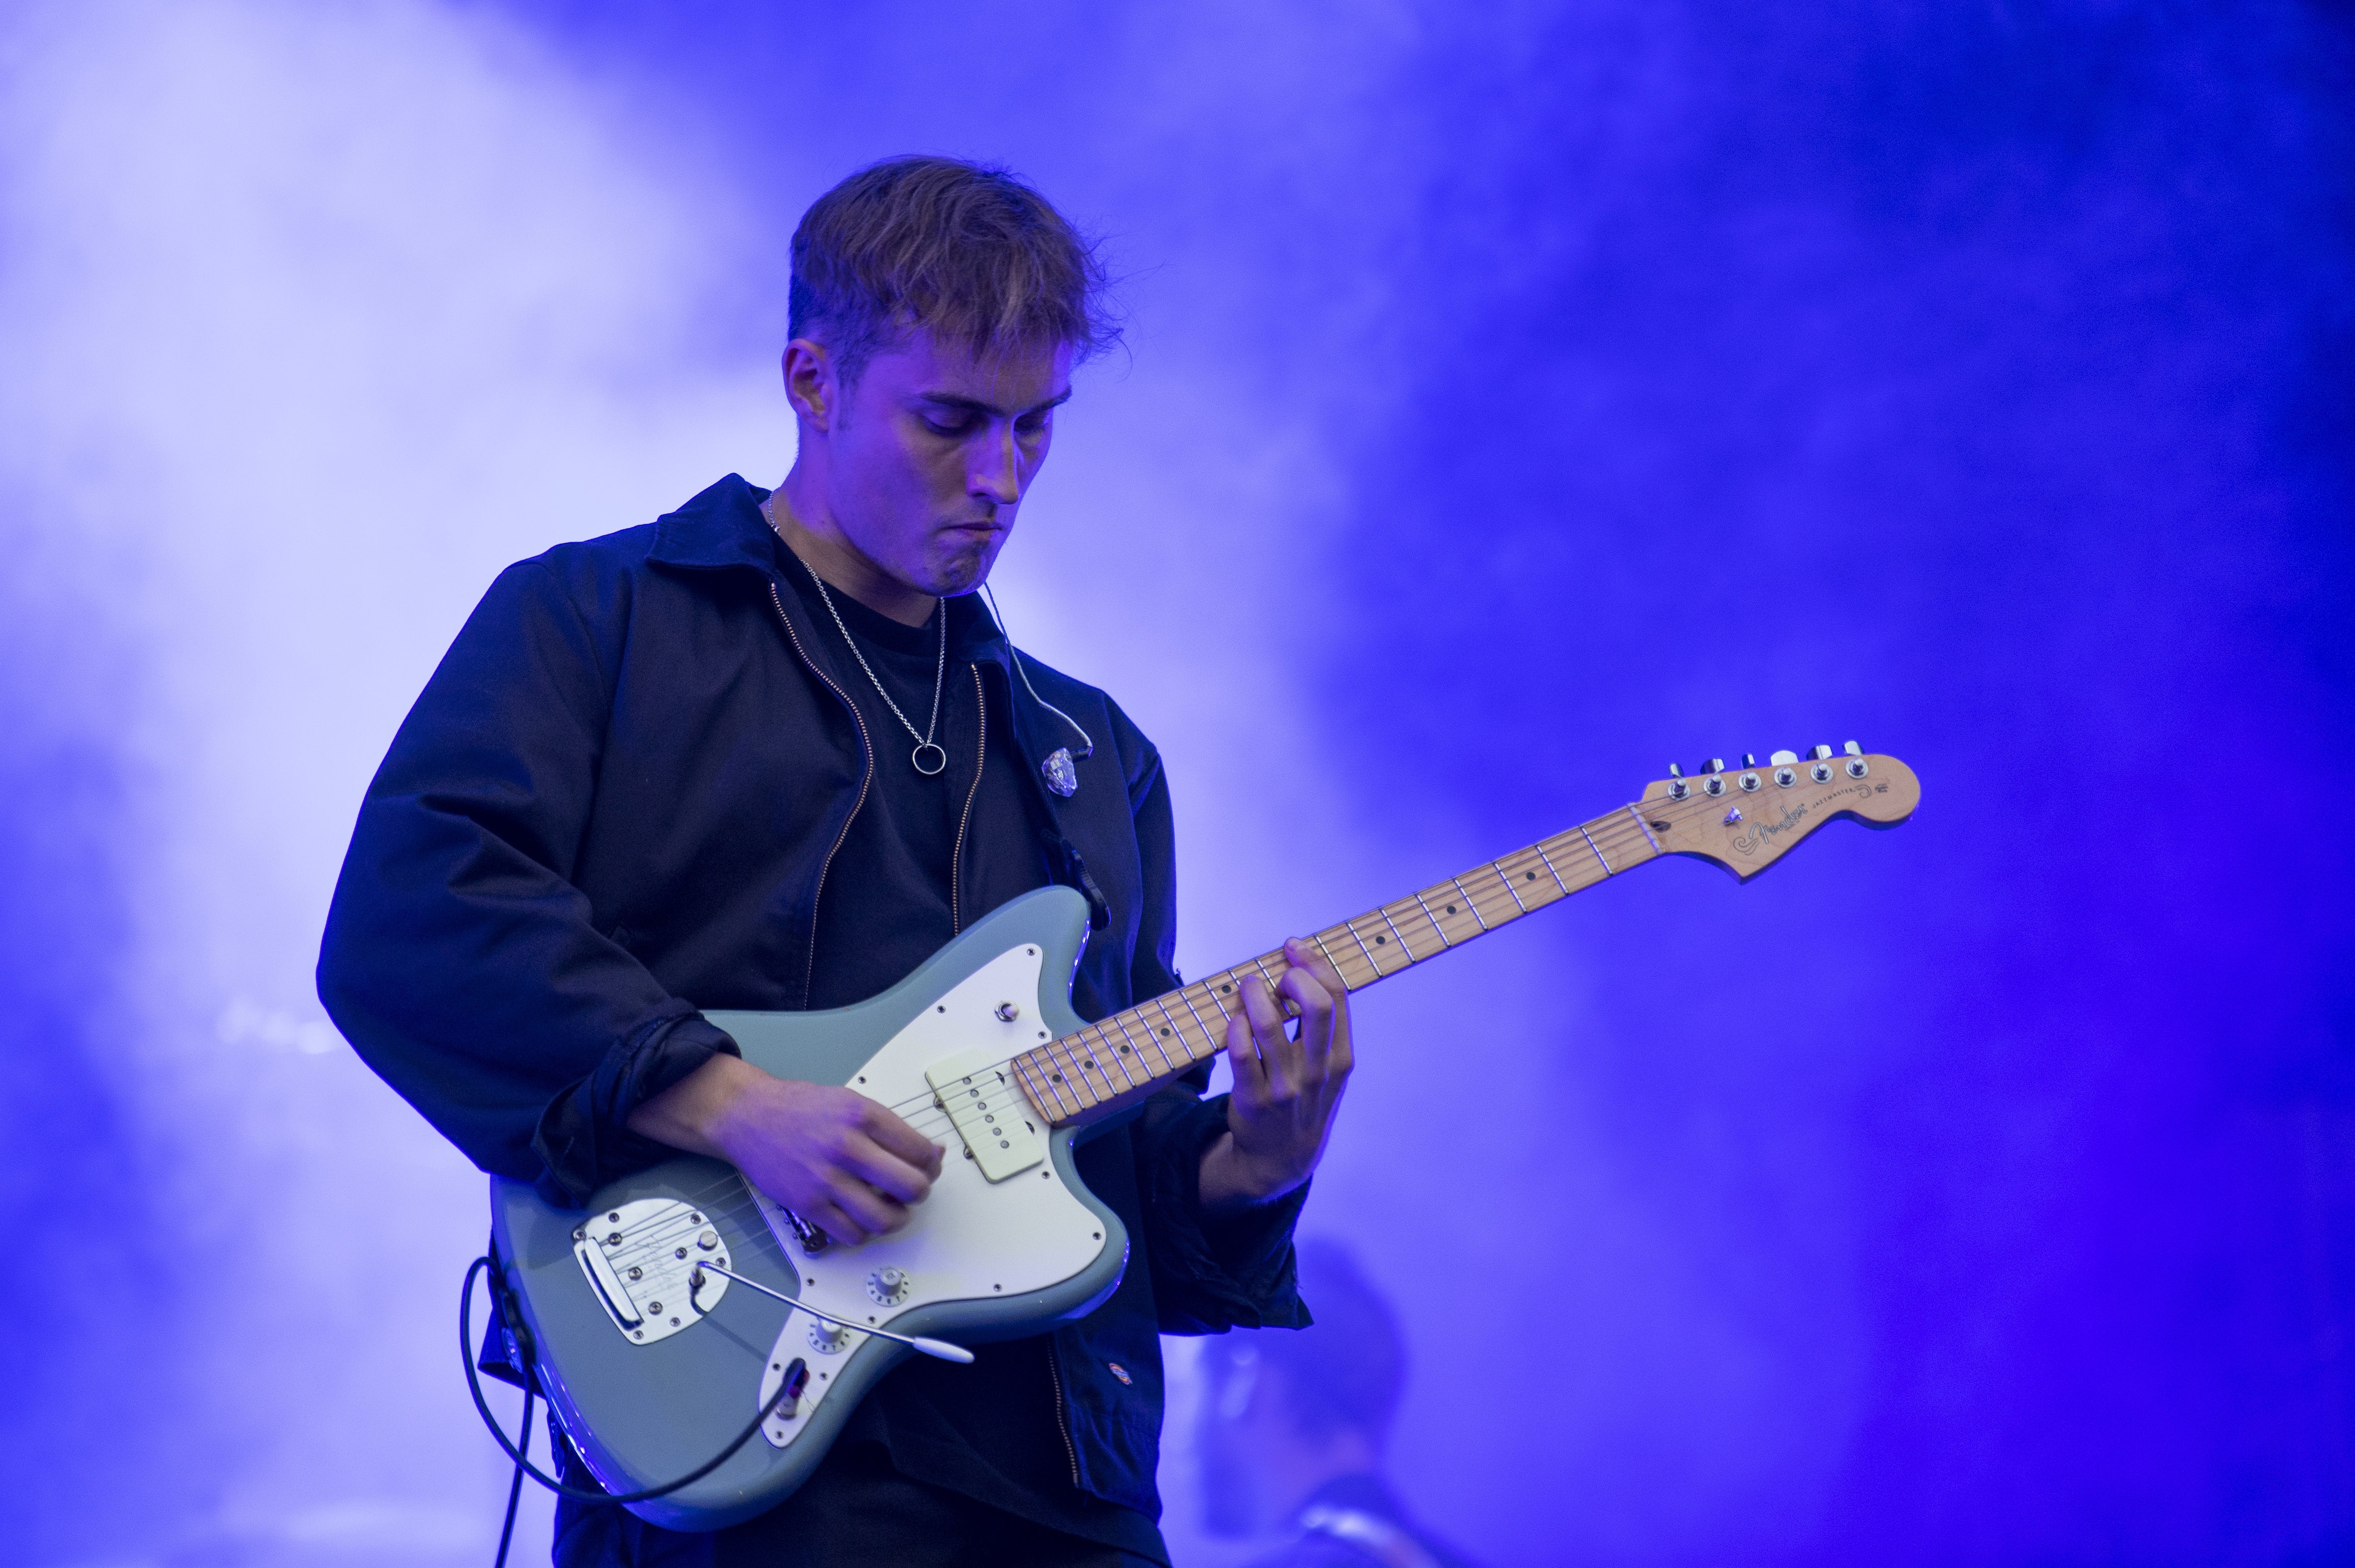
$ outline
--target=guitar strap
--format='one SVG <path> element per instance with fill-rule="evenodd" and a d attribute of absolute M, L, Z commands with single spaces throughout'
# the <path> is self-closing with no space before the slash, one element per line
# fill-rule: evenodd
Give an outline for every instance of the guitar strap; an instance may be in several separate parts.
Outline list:
<path fill-rule="evenodd" d="M 1059 832 L 1052 847 L 1060 864 L 1055 880 L 1080 891 L 1087 901 L 1090 913 L 1091 933 L 1108 930 L 1112 923 L 1108 902 L 1105 896 L 1087 869 L 1083 858 L 1074 845 Z"/>

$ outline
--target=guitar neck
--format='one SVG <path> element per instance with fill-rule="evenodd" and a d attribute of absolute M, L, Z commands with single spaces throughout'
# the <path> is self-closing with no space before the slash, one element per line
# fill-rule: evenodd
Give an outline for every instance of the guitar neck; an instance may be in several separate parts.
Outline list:
<path fill-rule="evenodd" d="M 1663 853 L 1658 840 L 1632 805 L 1318 932 L 1309 939 L 1353 992 L 1410 968 Z M 1054 1127 L 1082 1125 L 1130 1106 L 1203 1063 L 1224 1046 L 1226 1019 L 1241 1008 L 1242 980 L 1255 975 L 1273 987 L 1290 965 L 1278 950 L 1182 987 L 1014 1058 L 1015 1070 L 1030 1100 Z"/>

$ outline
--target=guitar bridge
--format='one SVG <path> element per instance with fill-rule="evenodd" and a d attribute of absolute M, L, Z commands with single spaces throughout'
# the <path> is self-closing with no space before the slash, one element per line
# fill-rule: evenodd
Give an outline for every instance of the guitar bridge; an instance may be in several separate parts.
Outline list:
<path fill-rule="evenodd" d="M 718 1230 L 703 1211 L 678 1200 L 648 1199 L 626 1202 L 574 1229 L 573 1252 L 593 1296 L 623 1336 L 635 1344 L 655 1343 L 690 1326 L 717 1303 L 728 1285 L 724 1276 L 698 1272 L 696 1264 L 707 1258 L 724 1268 L 730 1266 L 728 1249 Z"/>

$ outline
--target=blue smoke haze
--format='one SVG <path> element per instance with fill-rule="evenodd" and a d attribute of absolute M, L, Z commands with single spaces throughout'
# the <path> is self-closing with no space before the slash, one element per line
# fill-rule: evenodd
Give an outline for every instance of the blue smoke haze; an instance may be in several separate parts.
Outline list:
<path fill-rule="evenodd" d="M 773 484 L 792 458 L 774 370 L 792 222 L 849 167 L 908 149 L 1003 160 L 1106 238 L 1130 320 L 1126 348 L 1087 370 L 997 586 L 1024 645 L 1114 690 L 1167 752 L 1179 796 L 1185 967 L 1215 966 L 1629 800 L 1667 763 L 1856 738 L 1917 768 L 1926 804 L 1899 833 L 1829 829 L 1756 885 L 1671 861 L 1365 996 L 1361 1068 L 1305 1227 L 1349 1242 L 1401 1306 L 1415 1368 L 1393 1463 L 1416 1507 L 1492 1563 L 2325 1563 L 2354 1554 L 2355 960 L 2333 782 L 2350 741 L 2355 28 L 2324 6 L 1626 4 L 977 6 L 26 1 L 0 24 L 0 1196 L 22 1239 L 0 1456 L 21 1483 L 15 1560 L 35 1564 L 460 1564 L 487 1560 L 506 1478 L 450 1364 L 453 1286 L 485 1222 L 479 1180 L 333 1036 L 308 991 L 317 929 L 357 795 L 406 704 L 498 565 L 649 517 L 730 468 Z M 1185 1432 L 1190 1347 L 1176 1342 L 1167 1527 L 1180 1563 L 1236 1563 L 1247 1548 L 1203 1536 Z"/>

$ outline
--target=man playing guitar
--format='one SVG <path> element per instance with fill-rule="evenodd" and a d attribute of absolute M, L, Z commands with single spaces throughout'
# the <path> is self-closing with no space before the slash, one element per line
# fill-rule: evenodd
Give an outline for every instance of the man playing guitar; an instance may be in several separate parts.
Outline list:
<path fill-rule="evenodd" d="M 977 596 L 1048 451 L 1074 365 L 1108 345 L 1097 260 L 1044 198 L 1005 173 L 944 158 L 900 158 L 858 172 L 813 205 L 794 234 L 785 387 L 800 432 L 794 467 L 773 493 L 730 475 L 654 523 L 551 550 L 504 571 L 469 620 L 401 728 L 363 804 L 322 947 L 319 991 L 338 1026 L 371 1065 L 479 1166 L 570 1204 L 678 1150 L 717 1157 L 835 1242 L 853 1244 L 902 1227 L 942 1172 L 942 1147 L 854 1089 L 775 1077 L 749 1063 L 700 1010 L 836 1008 L 883 991 L 993 907 L 1053 881 L 1084 892 L 1095 918 L 1073 980 L 1073 1007 L 1095 1019 L 1175 987 L 1170 799 L 1156 752 L 1106 695 L 1016 653 Z M 1235 1093 L 1205 1101 L 1200 1073 L 1078 1151 L 1079 1168 L 1135 1241 L 1122 1282 L 1103 1307 L 1050 1334 L 979 1347 L 973 1366 L 912 1360 L 878 1382 L 807 1483 L 771 1512 L 710 1534 L 663 1531 L 614 1506 L 559 1505 L 559 1564 L 1167 1563 L 1158 1529 L 1159 1334 L 1303 1325 L 1289 1237 L 1352 1064 L 1345 986 L 1319 951 L 1295 943 L 1275 992 L 1252 979 L 1224 1037 Z M 568 1485 L 593 1487 L 586 1467 L 559 1448 Z"/>

